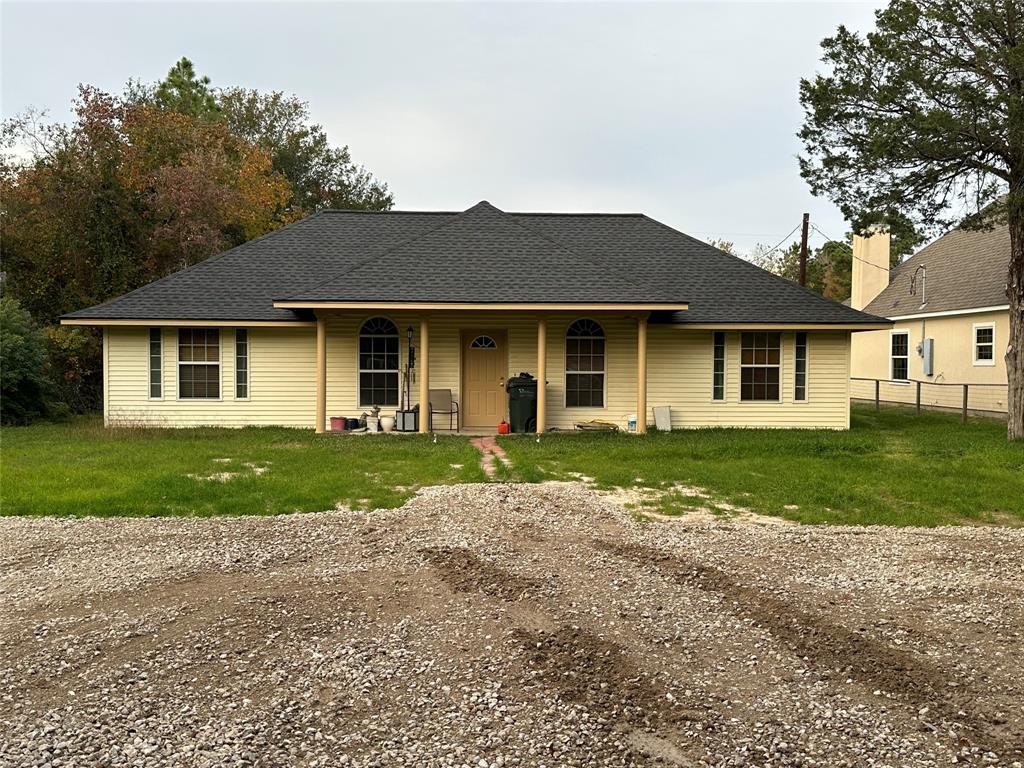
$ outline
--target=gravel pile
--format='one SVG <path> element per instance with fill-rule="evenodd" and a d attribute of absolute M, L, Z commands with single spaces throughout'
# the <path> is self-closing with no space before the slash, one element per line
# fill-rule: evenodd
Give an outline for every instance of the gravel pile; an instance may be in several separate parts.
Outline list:
<path fill-rule="evenodd" d="M 577 484 L 487 485 L 428 488 L 399 510 L 231 519 L 4 519 L 0 523 L 0 766 L 628 766 L 905 766 L 1024 765 L 1024 531 L 998 528 L 876 529 L 634 521 L 624 509 Z"/>

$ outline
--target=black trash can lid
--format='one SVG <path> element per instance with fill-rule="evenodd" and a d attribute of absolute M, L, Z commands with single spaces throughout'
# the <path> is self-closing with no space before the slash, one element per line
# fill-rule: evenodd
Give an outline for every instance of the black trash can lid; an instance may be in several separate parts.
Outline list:
<path fill-rule="evenodd" d="M 509 378 L 506 383 L 506 391 L 509 391 L 512 387 L 529 386 L 536 386 L 536 379 L 530 374 L 522 371 L 520 374 Z"/>

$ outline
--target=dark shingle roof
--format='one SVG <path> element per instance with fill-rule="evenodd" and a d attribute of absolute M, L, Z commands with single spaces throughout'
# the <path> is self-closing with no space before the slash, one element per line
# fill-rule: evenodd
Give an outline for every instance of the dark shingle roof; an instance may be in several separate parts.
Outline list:
<path fill-rule="evenodd" d="M 304 318 L 303 312 L 272 307 L 273 300 L 305 301 L 597 303 L 689 304 L 689 311 L 656 314 L 654 320 L 696 323 L 870 323 L 882 320 L 840 305 L 640 214 L 558 214 L 504 213 L 484 201 L 462 213 L 324 211 L 99 306 L 72 313 L 67 318 L 98 319 L 286 320 Z"/>
<path fill-rule="evenodd" d="M 920 313 L 940 312 L 1006 305 L 1008 300 L 1005 292 L 1010 254 L 1009 226 L 1004 225 L 985 231 L 953 230 L 934 241 L 891 272 L 889 285 L 866 307 L 865 311 L 888 317 Z M 910 280 L 921 265 L 925 267 L 924 291 L 926 304 L 922 307 L 922 292 L 919 285 L 915 295 L 910 292 Z"/>
<path fill-rule="evenodd" d="M 490 301 L 522 303 L 576 302 L 651 303 L 686 303 L 679 292 L 670 293 L 620 272 L 616 267 L 585 256 L 495 208 L 485 201 L 413 238 L 362 261 L 319 284 L 277 299 L 292 301 L 370 301 L 471 303 Z"/>

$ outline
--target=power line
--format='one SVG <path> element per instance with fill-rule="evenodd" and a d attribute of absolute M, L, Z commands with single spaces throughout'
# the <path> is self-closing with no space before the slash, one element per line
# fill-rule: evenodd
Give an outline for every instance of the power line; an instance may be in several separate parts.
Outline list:
<path fill-rule="evenodd" d="M 761 259 L 770 255 L 779 249 L 785 241 L 789 239 L 797 230 L 801 228 L 802 222 L 796 225 L 787 235 L 782 238 L 776 246 L 760 255 Z"/>
<path fill-rule="evenodd" d="M 886 272 L 888 274 L 890 271 L 889 266 L 883 267 L 861 258 L 855 255 L 851 246 L 846 243 L 846 242 L 832 238 L 821 230 L 815 224 L 811 223 L 811 227 L 819 234 L 823 236 L 829 242 L 841 245 L 850 251 L 852 258 L 863 263 Z"/>
<path fill-rule="evenodd" d="M 812 222 L 810 225 L 816 232 L 826 238 L 827 241 L 836 243 L 842 245 L 846 247 L 852 251 L 852 248 L 848 244 L 841 240 L 834 239 L 825 233 Z"/>

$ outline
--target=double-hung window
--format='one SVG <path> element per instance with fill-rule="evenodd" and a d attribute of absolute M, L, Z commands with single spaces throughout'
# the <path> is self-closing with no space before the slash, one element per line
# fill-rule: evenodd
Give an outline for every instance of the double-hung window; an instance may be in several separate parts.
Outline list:
<path fill-rule="evenodd" d="M 249 342 L 247 329 L 236 329 L 235 334 L 235 399 L 248 399 L 249 395 Z"/>
<path fill-rule="evenodd" d="M 566 407 L 589 407 L 600 408 L 604 407 L 605 384 L 605 334 L 602 327 L 595 321 L 588 319 L 581 319 L 571 324 L 566 332 L 565 401 Z"/>
<path fill-rule="evenodd" d="M 162 344 L 162 328 L 149 328 L 149 337 L 148 353 L 149 361 L 149 399 L 161 399 L 163 395 L 162 378 L 163 353 Z"/>
<path fill-rule="evenodd" d="M 178 347 L 178 375 L 179 399 L 220 399 L 220 329 L 181 328 L 179 332 Z"/>
<path fill-rule="evenodd" d="M 725 332 L 716 330 L 713 334 L 713 401 L 724 401 L 725 397 L 725 371 L 726 361 L 725 338 Z"/>
<path fill-rule="evenodd" d="M 995 366 L 995 326 L 991 323 L 985 324 L 974 324 L 973 329 L 973 364 L 977 366 Z"/>
<path fill-rule="evenodd" d="M 795 353 L 794 357 L 795 363 L 794 396 L 794 400 L 800 402 L 807 400 L 807 332 L 797 332 L 795 335 Z"/>
<path fill-rule="evenodd" d="M 780 401 L 781 333 L 743 332 L 741 336 L 741 401 Z"/>
<path fill-rule="evenodd" d="M 909 332 L 904 330 L 890 332 L 890 380 L 904 382 L 909 381 Z"/>
<path fill-rule="evenodd" d="M 399 402 L 399 338 L 397 326 L 387 318 L 375 317 L 365 322 L 360 331 L 359 342 L 359 403 L 360 407 L 375 406 L 397 406 Z"/>

